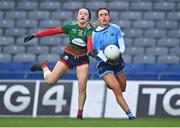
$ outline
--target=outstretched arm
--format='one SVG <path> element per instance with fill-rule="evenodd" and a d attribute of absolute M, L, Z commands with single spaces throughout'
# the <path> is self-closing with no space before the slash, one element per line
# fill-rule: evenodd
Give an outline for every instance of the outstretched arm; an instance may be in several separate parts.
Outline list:
<path fill-rule="evenodd" d="M 53 28 L 44 30 L 40 32 L 35 33 L 31 35 L 27 36 L 24 38 L 24 42 L 27 42 L 31 40 L 36 37 L 49 36 L 63 33 L 63 31 L 61 27 L 56 27 L 58 28 Z"/>
<path fill-rule="evenodd" d="M 40 32 L 38 32 L 34 34 L 32 34 L 36 37 L 49 36 L 63 33 L 62 28 L 60 27 L 56 27 L 58 28 L 53 28 L 44 30 Z"/>

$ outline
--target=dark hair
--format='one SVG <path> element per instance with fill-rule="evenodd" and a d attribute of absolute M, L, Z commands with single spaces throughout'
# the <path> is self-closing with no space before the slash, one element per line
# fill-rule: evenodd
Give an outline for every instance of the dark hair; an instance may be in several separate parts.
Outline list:
<path fill-rule="evenodd" d="M 96 15 L 98 18 L 98 15 L 99 11 L 104 10 L 106 10 L 108 13 L 110 17 L 110 10 L 109 9 L 104 7 L 105 8 L 100 8 L 96 11 Z"/>
<path fill-rule="evenodd" d="M 81 8 L 79 8 L 78 11 L 78 13 L 80 9 L 86 9 L 88 11 L 89 15 L 89 21 L 91 18 L 91 13 L 90 9 L 83 7 Z"/>

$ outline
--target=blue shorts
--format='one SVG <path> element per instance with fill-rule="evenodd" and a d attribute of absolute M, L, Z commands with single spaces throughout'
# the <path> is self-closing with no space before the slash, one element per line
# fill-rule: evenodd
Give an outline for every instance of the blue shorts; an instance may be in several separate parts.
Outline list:
<path fill-rule="evenodd" d="M 64 52 L 63 55 L 60 60 L 62 62 L 70 69 L 74 67 L 79 66 L 85 64 L 89 64 L 89 57 L 86 55 L 81 57 L 77 56 L 74 56 L 68 53 Z"/>
<path fill-rule="evenodd" d="M 98 62 L 97 67 L 96 65 L 98 75 L 102 78 L 102 77 L 108 73 L 115 74 L 113 75 L 118 76 L 123 70 L 125 66 L 125 65 L 124 61 L 122 57 L 120 57 L 118 65 L 113 66 L 106 63 L 102 61 L 100 62 Z"/>

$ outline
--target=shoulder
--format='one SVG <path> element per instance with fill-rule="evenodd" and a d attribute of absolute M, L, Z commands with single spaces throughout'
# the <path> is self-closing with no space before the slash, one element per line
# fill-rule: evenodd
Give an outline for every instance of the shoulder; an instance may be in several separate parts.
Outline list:
<path fill-rule="evenodd" d="M 70 23 L 66 23 L 66 24 L 62 26 L 62 29 L 65 34 L 68 34 L 72 29 L 76 28 L 76 24 L 78 24 L 76 22 L 72 22 Z"/>
<path fill-rule="evenodd" d="M 92 33 L 93 37 L 94 36 L 101 34 L 102 29 L 103 31 L 102 27 L 98 26 L 95 28 L 94 29 Z"/>
<path fill-rule="evenodd" d="M 89 23 L 84 31 L 86 31 L 87 34 L 92 34 L 93 30 L 93 26 Z"/>
<path fill-rule="evenodd" d="M 103 30 L 103 28 L 99 26 L 95 28 L 95 31 L 99 31 Z"/>
<path fill-rule="evenodd" d="M 110 25 L 112 29 L 116 31 L 118 33 L 122 33 L 120 34 L 124 35 L 124 33 L 120 27 L 121 26 L 116 25 L 118 24 L 113 24 L 111 23 Z"/>
<path fill-rule="evenodd" d="M 121 29 L 120 26 L 119 26 L 116 24 L 110 23 L 110 26 L 113 28 L 117 29 Z"/>
<path fill-rule="evenodd" d="M 76 21 L 72 21 L 74 22 L 67 23 L 64 25 L 62 26 L 76 26 L 77 24 L 77 22 Z"/>
<path fill-rule="evenodd" d="M 106 29 L 107 28 L 103 28 L 100 26 L 96 26 L 98 27 L 94 28 L 94 32 L 100 32 Z"/>

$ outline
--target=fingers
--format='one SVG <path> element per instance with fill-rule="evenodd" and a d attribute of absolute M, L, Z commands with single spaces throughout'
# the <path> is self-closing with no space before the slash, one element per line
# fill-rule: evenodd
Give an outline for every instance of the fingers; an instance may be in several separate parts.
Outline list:
<path fill-rule="evenodd" d="M 29 35 L 31 36 L 26 36 L 24 39 L 24 43 L 29 41 L 33 39 L 34 37 L 34 35 Z"/>
<path fill-rule="evenodd" d="M 114 65 L 118 65 L 119 64 L 119 60 L 107 60 L 106 63 L 113 66 Z"/>

